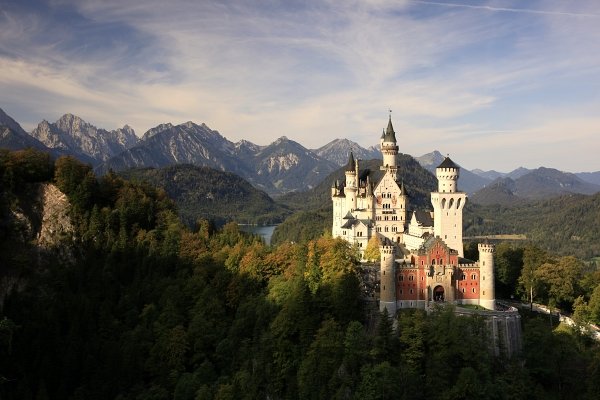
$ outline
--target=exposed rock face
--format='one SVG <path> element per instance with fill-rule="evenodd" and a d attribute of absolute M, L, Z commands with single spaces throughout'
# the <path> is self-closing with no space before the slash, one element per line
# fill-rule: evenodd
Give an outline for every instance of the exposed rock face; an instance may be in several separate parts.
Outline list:
<path fill-rule="evenodd" d="M 59 149 L 66 154 L 70 154 L 84 161 L 95 165 L 110 158 L 135 145 L 138 140 L 132 128 L 126 125 L 122 128 L 111 131 L 100 129 L 71 114 L 66 114 L 53 124 L 44 120 L 31 132 L 32 136 L 51 149 Z"/>
<path fill-rule="evenodd" d="M 0 148 L 4 148 L 12 150 L 21 150 L 29 147 L 47 151 L 49 150 L 44 144 L 27 134 L 23 128 L 12 118 L 1 109 L 0 110 Z"/>
<path fill-rule="evenodd" d="M 27 282 L 28 270 L 49 267 L 48 259 L 57 259 L 64 264 L 71 264 L 74 260 L 74 228 L 69 215 L 70 205 L 66 196 L 54 184 L 32 184 L 22 188 L 17 202 L 18 206 L 13 206 L 4 216 L 4 231 L 10 234 L 5 238 L 9 247 L 7 251 L 12 252 L 19 255 L 14 263 L 0 264 L 0 306 L 6 294 L 13 290 L 20 290 Z"/>
<path fill-rule="evenodd" d="M 307 190 L 316 186 L 326 177 L 337 168 L 335 164 L 322 158 L 299 144 L 283 136 L 270 145 L 263 148 L 246 162 L 252 165 L 258 176 L 254 180 L 266 185 L 270 183 L 281 193 L 300 190 Z"/>
<path fill-rule="evenodd" d="M 41 215 L 41 225 L 37 237 L 37 244 L 40 249 L 49 250 L 65 244 L 65 241 L 71 241 L 73 238 L 74 229 L 68 213 L 70 206 L 67 196 L 63 193 L 53 184 L 41 184 L 39 192 L 41 207 L 40 211 Z"/>

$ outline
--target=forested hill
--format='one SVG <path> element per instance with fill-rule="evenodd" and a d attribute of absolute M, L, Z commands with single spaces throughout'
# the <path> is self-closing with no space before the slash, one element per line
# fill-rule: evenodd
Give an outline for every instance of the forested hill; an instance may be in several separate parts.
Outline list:
<path fill-rule="evenodd" d="M 90 167 L 69 158 L 60 158 L 54 163 L 43 153 L 29 151 L 8 153 L 0 151 L 0 244 L 20 243 L 22 251 L 0 251 L 0 283 L 7 293 L 0 304 L 0 399 L 5 400 L 85 400 L 352 399 L 596 399 L 598 391 L 600 349 L 582 335 L 568 330 L 553 330 L 555 321 L 523 315 L 524 335 L 522 354 L 514 360 L 496 359 L 490 354 L 485 323 L 479 318 L 455 316 L 452 308 L 440 308 L 428 315 L 419 310 L 402 311 L 395 322 L 385 315 L 364 314 L 356 255 L 345 241 L 322 237 L 304 244 L 267 247 L 257 238 L 241 233 L 235 223 L 214 232 L 206 221 L 192 232 L 181 223 L 166 193 L 145 183 L 130 182 L 110 173 L 97 180 Z M 72 235 L 56 237 L 55 248 L 69 246 L 73 251 L 67 260 L 52 252 L 40 256 L 36 243 L 20 235 L 27 226 L 19 223 L 31 205 L 23 194 L 32 185 L 52 185 L 63 194 L 62 208 L 70 218 Z"/>
<path fill-rule="evenodd" d="M 573 255 L 585 259 L 600 256 L 600 192 L 594 195 L 571 194 L 546 200 L 529 202 L 512 206 L 490 205 L 485 206 L 469 203 L 465 209 L 464 222 L 464 236 L 474 236 L 500 234 L 523 234 L 537 246 L 555 253 L 565 255 Z"/>
<path fill-rule="evenodd" d="M 190 226 L 194 226 L 198 219 L 208 219 L 219 225 L 233 221 L 240 223 L 263 224 L 279 223 L 290 213 L 287 208 L 274 202 L 266 193 L 255 188 L 244 179 L 234 174 L 207 167 L 202 167 L 185 164 L 158 168 L 148 168 L 127 170 L 119 174 L 128 179 L 147 182 L 154 186 L 163 188 L 167 194 L 176 204 L 183 221 Z"/>

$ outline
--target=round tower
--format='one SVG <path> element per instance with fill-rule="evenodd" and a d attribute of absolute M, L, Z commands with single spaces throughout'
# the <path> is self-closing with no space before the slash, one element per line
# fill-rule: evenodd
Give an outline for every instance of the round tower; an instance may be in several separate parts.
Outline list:
<path fill-rule="evenodd" d="M 382 168 L 397 168 L 397 162 L 398 148 L 394 130 L 392 124 L 390 115 L 387 128 L 381 137 L 381 143 L 380 141 L 382 156 L 383 154 L 383 163 Z"/>
<path fill-rule="evenodd" d="M 459 172 L 460 168 L 447 156 L 442 163 L 436 168 L 436 176 L 438 180 L 438 192 L 443 193 L 455 193 L 457 190 L 457 183 L 459 176 Z"/>
<path fill-rule="evenodd" d="M 480 305 L 490 310 L 495 310 L 495 297 L 494 274 L 494 259 L 495 247 L 493 244 L 483 243 L 478 244 L 479 256 L 480 282 Z"/>
<path fill-rule="evenodd" d="M 389 240 L 384 238 L 380 247 L 380 253 L 381 257 L 380 266 L 380 311 L 386 308 L 389 316 L 394 316 L 396 312 L 396 300 L 395 255 L 395 247 Z"/>

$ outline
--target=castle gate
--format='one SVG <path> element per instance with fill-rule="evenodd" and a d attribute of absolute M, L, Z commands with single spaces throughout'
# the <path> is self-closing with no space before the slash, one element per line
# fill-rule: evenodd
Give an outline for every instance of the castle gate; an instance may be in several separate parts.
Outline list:
<path fill-rule="evenodd" d="M 440 285 L 439 285 L 435 287 L 433 291 L 433 300 L 437 302 L 437 301 L 442 302 L 444 301 L 444 287 Z"/>

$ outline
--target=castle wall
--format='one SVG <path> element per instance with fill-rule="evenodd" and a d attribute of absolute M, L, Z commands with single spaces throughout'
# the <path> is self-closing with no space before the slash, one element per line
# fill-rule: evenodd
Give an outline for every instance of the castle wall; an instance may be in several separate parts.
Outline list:
<path fill-rule="evenodd" d="M 487 311 L 467 309 L 457 307 L 455 312 L 459 315 L 478 315 L 485 319 L 486 326 L 489 337 L 488 344 L 489 342 L 490 351 L 497 355 L 503 354 L 509 357 L 519 353 L 522 345 L 521 324 L 521 318 L 516 308 L 510 307 L 502 311 Z"/>
<path fill-rule="evenodd" d="M 473 264 L 473 267 L 462 267 L 457 270 L 456 284 L 457 292 L 457 300 L 465 304 L 479 304 L 480 292 L 480 273 L 479 268 L 476 268 Z"/>

